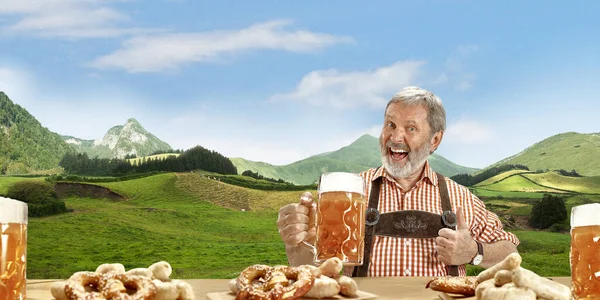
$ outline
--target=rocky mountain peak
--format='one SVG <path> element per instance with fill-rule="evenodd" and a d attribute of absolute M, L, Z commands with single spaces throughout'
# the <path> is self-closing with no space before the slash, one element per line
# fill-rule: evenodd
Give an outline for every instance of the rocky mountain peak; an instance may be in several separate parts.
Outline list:
<path fill-rule="evenodd" d="M 128 155 L 145 156 L 160 150 L 165 151 L 171 150 L 171 146 L 159 139 L 148 131 L 134 118 L 129 118 L 125 124 L 111 127 L 102 138 L 91 141 L 85 141 L 70 137 L 64 137 L 65 141 L 74 146 L 78 152 L 87 152 L 92 157 L 96 155 L 107 158 L 117 157 L 122 158 Z"/>

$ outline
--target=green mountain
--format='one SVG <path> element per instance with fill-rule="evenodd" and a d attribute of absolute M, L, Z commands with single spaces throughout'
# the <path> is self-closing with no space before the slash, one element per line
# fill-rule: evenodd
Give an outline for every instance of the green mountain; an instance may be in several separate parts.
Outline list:
<path fill-rule="evenodd" d="M 62 136 L 63 140 L 72 146 L 76 151 L 81 153 L 86 152 L 89 157 L 112 158 L 123 158 L 127 155 L 146 156 L 154 153 L 158 151 L 168 151 L 172 149 L 170 145 L 164 142 L 143 128 L 139 122 L 133 118 L 129 118 L 125 125 L 121 125 L 115 126 L 109 129 L 102 139 L 94 140 L 86 140 L 80 139 L 70 136 Z"/>
<path fill-rule="evenodd" d="M 332 152 L 321 153 L 310 157 L 287 165 L 277 166 L 262 162 L 249 161 L 242 158 L 230 158 L 240 174 L 246 170 L 250 170 L 266 177 L 283 180 L 297 184 L 309 184 L 315 182 L 321 173 L 335 171 L 358 172 L 381 165 L 381 159 L 378 138 L 365 134 L 349 145 Z M 433 154 L 429 156 L 430 164 L 434 170 L 446 176 L 450 176 L 463 173 L 471 174 L 479 169 L 470 168 L 454 164 L 438 154 Z"/>
<path fill-rule="evenodd" d="M 542 170 L 552 170 L 563 169 L 568 171 L 575 170 L 581 175 L 588 176 L 596 176 L 600 175 L 600 140 L 600 133 L 583 134 L 574 132 L 567 132 L 550 137 L 531 146 L 519 153 L 515 155 L 502 160 L 486 168 L 504 164 L 519 164 L 527 166 L 531 171 Z"/>
<path fill-rule="evenodd" d="M 0 91 L 0 165 L 2 174 L 23 174 L 39 170 L 45 170 L 56 168 L 60 160 L 64 154 L 72 150 L 62 139 L 60 135 L 50 131 L 44 127 L 26 110 L 20 106 L 13 103 L 5 93 Z"/>

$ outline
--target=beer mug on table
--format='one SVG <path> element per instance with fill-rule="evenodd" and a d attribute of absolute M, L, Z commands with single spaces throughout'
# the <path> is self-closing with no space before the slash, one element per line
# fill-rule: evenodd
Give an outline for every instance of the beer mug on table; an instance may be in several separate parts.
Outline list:
<path fill-rule="evenodd" d="M 16 299 L 20 300 L 26 299 L 26 262 L 28 209 L 26 203 L 11 199 L 0 197 L 0 300 L 9 299 L 11 300 Z"/>
<path fill-rule="evenodd" d="M 574 299 L 598 299 L 600 294 L 600 203 L 592 203 L 573 207 L 571 213 L 571 242 L 570 259 L 572 283 L 572 291 Z"/>
<path fill-rule="evenodd" d="M 305 245 L 309 246 L 315 255 L 314 262 L 319 265 L 331 257 L 338 257 L 344 265 L 353 266 L 362 265 L 364 252 L 365 220 L 365 186 L 364 179 L 355 173 L 338 172 L 322 173 L 319 183 L 316 216 L 316 241 L 314 246 L 304 242 Z"/>

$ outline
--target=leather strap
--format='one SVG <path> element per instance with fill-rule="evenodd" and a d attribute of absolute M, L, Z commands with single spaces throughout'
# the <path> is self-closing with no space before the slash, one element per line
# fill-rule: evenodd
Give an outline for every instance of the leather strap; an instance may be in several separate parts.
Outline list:
<path fill-rule="evenodd" d="M 446 183 L 444 177 L 438 173 L 437 175 L 443 213 L 440 221 L 440 215 L 435 214 L 423 211 L 407 210 L 380 214 L 378 210 L 379 197 L 382 179 L 379 177 L 372 182 L 367 209 L 365 216 L 366 221 L 365 232 L 363 264 L 353 268 L 352 277 L 367 277 L 373 243 L 373 239 L 375 235 L 410 238 L 429 238 L 438 237 L 437 232 L 442 228 L 456 229 L 456 217 L 452 210 Z M 452 276 L 458 276 L 458 266 L 447 266 L 448 274 Z"/>
<path fill-rule="evenodd" d="M 373 242 L 373 238 L 375 234 L 375 226 L 374 226 L 378 221 L 379 217 L 379 213 L 377 209 L 379 202 L 379 197 L 382 177 L 377 177 L 372 183 L 371 190 L 368 203 L 367 211 L 365 215 L 367 225 L 365 225 L 364 253 L 363 258 L 363 264 L 360 266 L 354 268 L 353 273 L 353 277 L 366 277 L 368 272 Z M 375 224 L 371 224 L 374 222 Z"/>
<path fill-rule="evenodd" d="M 443 175 L 436 173 L 438 180 L 438 185 L 440 194 L 443 213 L 442 216 L 442 221 L 451 229 L 456 230 L 456 215 L 452 212 L 452 208 L 447 187 L 446 181 Z M 458 266 L 447 266 L 447 271 L 450 276 L 459 276 Z"/>

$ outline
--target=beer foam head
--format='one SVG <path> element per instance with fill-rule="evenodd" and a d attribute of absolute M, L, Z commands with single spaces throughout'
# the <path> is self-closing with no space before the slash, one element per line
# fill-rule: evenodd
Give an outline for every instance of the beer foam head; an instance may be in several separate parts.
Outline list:
<path fill-rule="evenodd" d="M 572 207 L 571 218 L 571 227 L 578 227 L 585 226 L 600 225 L 600 203 L 592 203 L 590 204 L 586 204 Z"/>
<path fill-rule="evenodd" d="M 358 194 L 365 195 L 364 179 L 356 173 L 338 172 L 331 172 L 322 174 L 320 179 L 319 186 L 319 193 L 328 192 L 338 191 L 360 193 Z"/>
<path fill-rule="evenodd" d="M 23 202 L 8 198 L 0 197 L 0 223 L 17 223 L 26 224 L 28 220 L 27 216 L 28 214 L 27 204 Z"/>

